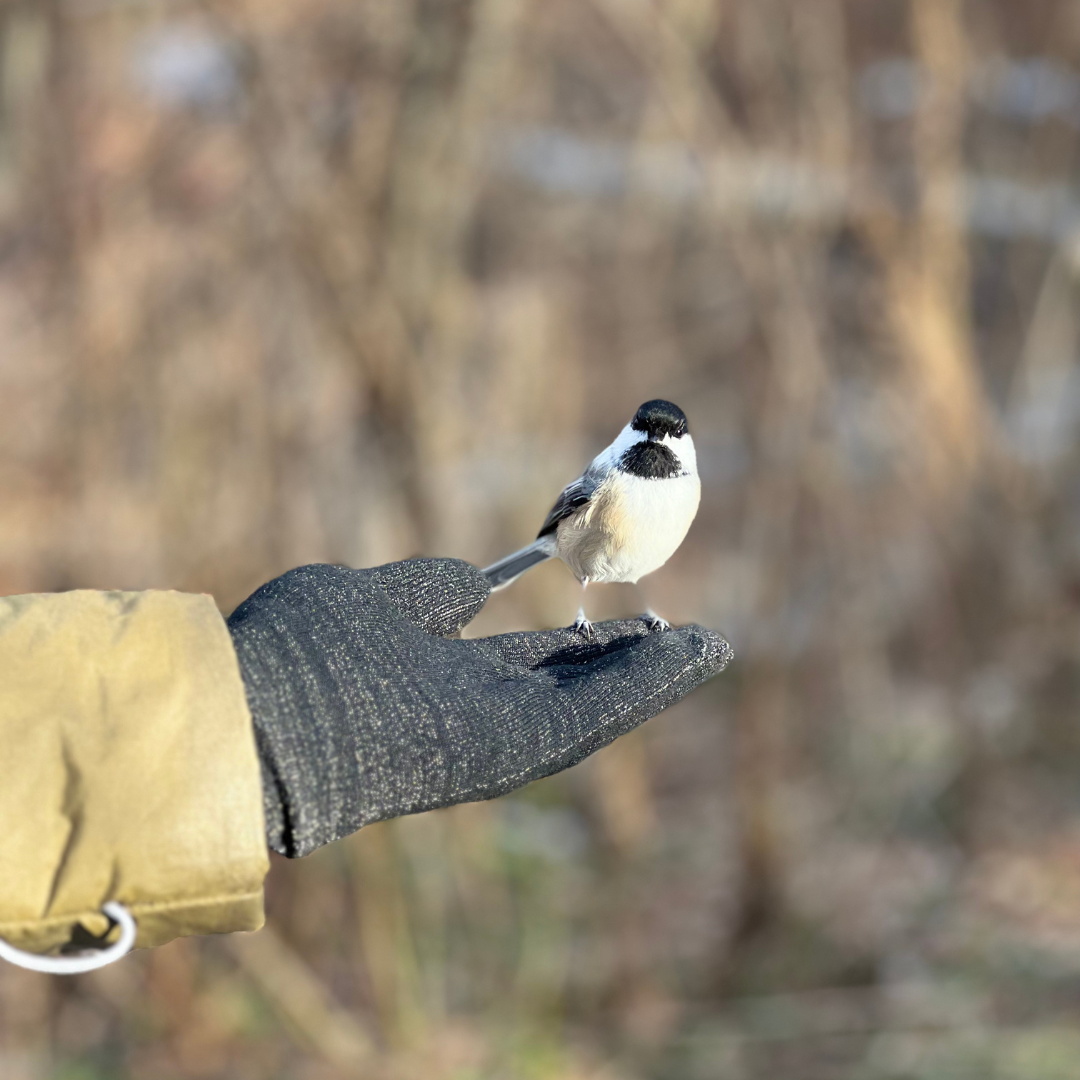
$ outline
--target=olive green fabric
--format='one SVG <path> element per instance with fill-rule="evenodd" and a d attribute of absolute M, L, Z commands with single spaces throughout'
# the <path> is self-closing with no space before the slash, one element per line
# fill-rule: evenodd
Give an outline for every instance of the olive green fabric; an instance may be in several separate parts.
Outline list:
<path fill-rule="evenodd" d="M 101 904 L 114 899 L 130 907 L 138 923 L 137 946 L 155 946 L 182 935 L 257 929 L 263 923 L 262 882 L 268 868 L 259 766 L 244 689 L 227 628 L 211 597 L 169 592 L 73 592 L 0 598 L 0 904 L 0 935 L 18 947 L 38 952 L 54 951 L 70 940 L 77 924 L 98 936 L 109 926 Z"/>

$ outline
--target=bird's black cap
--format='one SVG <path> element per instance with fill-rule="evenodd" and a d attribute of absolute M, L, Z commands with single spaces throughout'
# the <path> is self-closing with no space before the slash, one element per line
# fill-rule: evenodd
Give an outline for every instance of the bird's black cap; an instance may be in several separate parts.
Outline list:
<path fill-rule="evenodd" d="M 649 438 L 659 439 L 668 436 L 679 437 L 687 433 L 688 428 L 686 416 L 680 408 L 672 403 L 661 399 L 656 399 L 647 402 L 640 406 L 631 423 L 632 429 L 645 432 Z"/>

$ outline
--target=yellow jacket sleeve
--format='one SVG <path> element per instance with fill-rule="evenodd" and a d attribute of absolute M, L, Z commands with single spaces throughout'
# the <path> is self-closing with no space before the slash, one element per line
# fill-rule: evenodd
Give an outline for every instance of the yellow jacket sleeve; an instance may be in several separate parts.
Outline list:
<path fill-rule="evenodd" d="M 227 627 L 210 597 L 176 592 L 78 592 L 0 597 L 0 937 L 29 951 L 50 952 L 69 941 L 76 924 L 99 936 L 109 926 L 101 904 L 115 899 L 129 907 L 138 922 L 138 946 L 155 946 L 182 935 L 257 929 L 263 923 L 262 882 L 268 868 L 259 767 L 243 685 Z"/>

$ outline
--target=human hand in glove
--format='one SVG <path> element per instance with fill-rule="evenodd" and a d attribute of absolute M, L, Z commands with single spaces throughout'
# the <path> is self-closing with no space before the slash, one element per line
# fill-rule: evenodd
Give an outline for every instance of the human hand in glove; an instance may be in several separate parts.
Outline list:
<path fill-rule="evenodd" d="M 733 653 L 724 638 L 697 625 L 652 633 L 640 619 L 595 624 L 596 640 L 586 644 L 571 628 L 508 634 L 466 641 L 451 638 L 479 612 L 491 590 L 481 571 L 466 562 L 448 559 L 416 559 L 362 571 L 327 565 L 300 566 L 263 586 L 237 608 L 228 621 L 252 713 L 261 763 L 269 847 L 285 855 L 303 856 L 374 821 L 499 795 L 573 765 L 670 705 L 727 666 Z"/>

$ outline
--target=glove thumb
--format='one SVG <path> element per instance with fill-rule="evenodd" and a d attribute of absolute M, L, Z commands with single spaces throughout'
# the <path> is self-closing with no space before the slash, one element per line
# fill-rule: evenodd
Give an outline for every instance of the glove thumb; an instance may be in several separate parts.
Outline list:
<path fill-rule="evenodd" d="M 492 589 L 479 568 L 461 560 L 440 558 L 421 558 L 375 567 L 370 572 L 400 615 L 429 634 L 444 636 L 456 633 L 474 618 L 486 601 Z"/>

